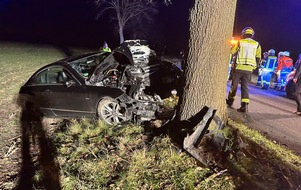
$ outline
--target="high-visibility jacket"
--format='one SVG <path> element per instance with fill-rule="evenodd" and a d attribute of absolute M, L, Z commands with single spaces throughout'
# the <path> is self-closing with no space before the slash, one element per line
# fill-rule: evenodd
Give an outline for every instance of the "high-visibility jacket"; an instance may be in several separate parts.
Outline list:
<path fill-rule="evenodd" d="M 101 50 L 104 52 L 111 52 L 111 49 L 108 47 L 106 47 Z"/>
<path fill-rule="evenodd" d="M 278 65 L 275 70 L 277 71 L 281 70 L 280 71 L 284 69 L 291 69 L 293 66 L 293 61 L 290 57 L 286 56 L 282 56 L 278 61 Z"/>
<path fill-rule="evenodd" d="M 251 71 L 257 67 L 257 65 L 256 58 L 261 59 L 261 47 L 259 43 L 253 39 L 251 38 L 244 38 L 246 39 L 242 39 L 231 49 L 231 53 L 233 54 L 237 53 L 236 61 L 236 65 L 235 69 L 240 70 L 242 70 Z"/>
<path fill-rule="evenodd" d="M 277 64 L 277 57 L 275 56 L 268 56 L 267 58 L 262 60 L 262 64 L 260 64 L 264 67 L 262 68 L 267 68 L 274 69 L 275 66 L 276 68 Z"/>

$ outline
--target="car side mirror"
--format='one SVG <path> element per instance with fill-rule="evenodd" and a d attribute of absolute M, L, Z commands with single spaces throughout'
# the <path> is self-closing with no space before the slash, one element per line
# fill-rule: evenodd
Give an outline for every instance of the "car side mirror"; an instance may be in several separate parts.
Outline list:
<path fill-rule="evenodd" d="M 77 83 L 73 80 L 67 80 L 65 84 L 66 84 L 67 87 L 75 86 L 76 84 Z"/>

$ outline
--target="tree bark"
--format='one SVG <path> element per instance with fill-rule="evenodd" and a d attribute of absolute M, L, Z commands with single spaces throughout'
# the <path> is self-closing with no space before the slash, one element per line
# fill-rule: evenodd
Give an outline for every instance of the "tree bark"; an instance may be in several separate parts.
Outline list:
<path fill-rule="evenodd" d="M 120 26 L 119 24 L 119 34 L 120 40 L 120 44 L 124 42 L 124 37 L 123 30 L 123 26 Z"/>
<path fill-rule="evenodd" d="M 187 59 L 187 64 L 185 67 L 185 86 L 180 104 L 180 120 L 185 120 L 191 117 L 200 111 L 205 106 L 207 106 L 217 110 L 217 115 L 225 122 L 227 118 L 226 95 L 226 88 L 228 68 L 228 61 L 230 50 L 229 40 L 231 39 L 233 32 L 236 4 L 236 0 L 196 0 L 193 8 L 190 14 L 190 29 L 189 52 Z"/>

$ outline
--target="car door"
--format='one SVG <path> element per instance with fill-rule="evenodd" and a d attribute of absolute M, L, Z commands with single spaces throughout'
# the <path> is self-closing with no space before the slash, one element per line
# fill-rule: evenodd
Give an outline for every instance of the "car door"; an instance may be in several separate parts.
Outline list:
<path fill-rule="evenodd" d="M 51 111 L 49 114 L 48 111 L 50 106 L 47 95 L 46 96 L 45 89 L 45 85 L 41 84 L 28 84 L 30 85 L 26 85 L 22 86 L 19 92 L 18 103 L 21 103 L 21 106 L 24 108 L 32 110 L 38 110 L 42 112 L 43 112 L 43 114 L 47 116 L 51 116 L 52 115 Z"/>
<path fill-rule="evenodd" d="M 67 69 L 58 66 L 47 69 L 47 85 L 45 89 L 45 94 L 47 97 L 49 103 L 49 107 L 53 114 L 56 116 L 64 117 L 82 116 L 94 114 L 95 112 L 89 105 L 86 101 L 89 101 L 88 93 L 85 89 L 85 85 L 80 84 L 72 74 Z"/>

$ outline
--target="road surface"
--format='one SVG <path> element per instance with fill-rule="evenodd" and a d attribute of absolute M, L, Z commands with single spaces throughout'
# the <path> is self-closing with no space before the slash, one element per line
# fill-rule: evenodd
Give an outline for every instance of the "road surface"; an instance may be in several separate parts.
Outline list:
<path fill-rule="evenodd" d="M 249 127 L 260 131 L 268 137 L 278 143 L 288 147 L 292 151 L 301 156 L 301 116 L 292 113 L 296 111 L 296 102 L 293 100 L 286 97 L 285 92 L 276 91 L 272 89 L 264 90 L 253 84 L 249 84 L 250 96 L 250 100 L 249 109 L 248 113 L 240 113 L 235 110 L 240 107 L 240 85 L 237 92 L 237 96 L 232 107 L 228 109 L 229 116 L 234 120 L 242 122 Z M 227 93 L 228 93 L 231 82 L 228 82 L 227 89 Z"/>

